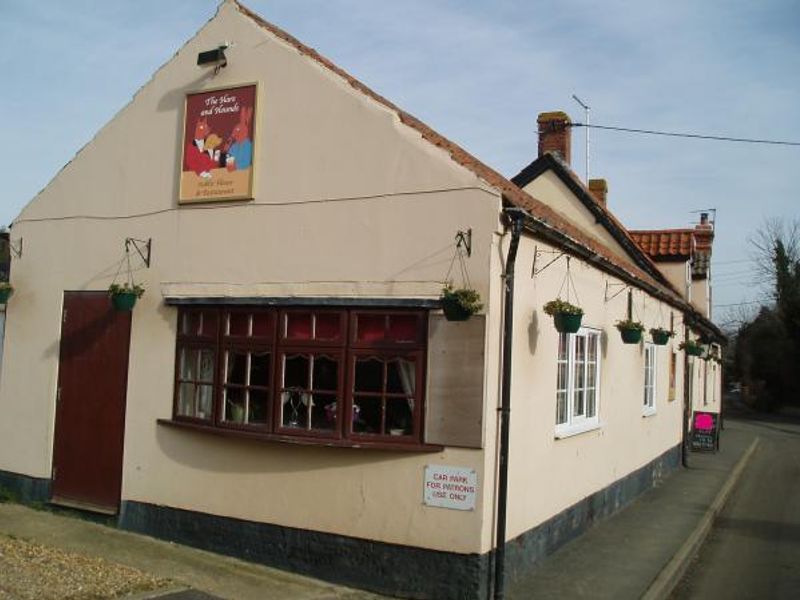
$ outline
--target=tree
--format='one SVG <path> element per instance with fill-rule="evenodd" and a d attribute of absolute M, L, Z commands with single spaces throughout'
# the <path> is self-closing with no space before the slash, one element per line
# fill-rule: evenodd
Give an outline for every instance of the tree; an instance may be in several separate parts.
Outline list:
<path fill-rule="evenodd" d="M 800 371 L 797 367 L 800 363 L 800 220 L 788 222 L 770 220 L 750 239 L 755 251 L 755 260 L 760 273 L 769 280 L 774 306 L 763 306 L 755 318 L 741 325 L 736 336 L 735 370 L 748 390 L 750 398 L 757 407 L 770 410 L 786 402 L 800 403 Z"/>

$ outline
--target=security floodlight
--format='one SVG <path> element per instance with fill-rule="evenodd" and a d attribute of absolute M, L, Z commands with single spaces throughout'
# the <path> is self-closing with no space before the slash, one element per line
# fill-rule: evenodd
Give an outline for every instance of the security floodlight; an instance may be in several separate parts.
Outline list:
<path fill-rule="evenodd" d="M 224 51 L 229 45 L 220 45 L 220 46 L 212 50 L 201 52 L 198 54 L 197 63 L 198 66 L 214 66 L 216 71 L 226 66 L 227 60 Z"/>

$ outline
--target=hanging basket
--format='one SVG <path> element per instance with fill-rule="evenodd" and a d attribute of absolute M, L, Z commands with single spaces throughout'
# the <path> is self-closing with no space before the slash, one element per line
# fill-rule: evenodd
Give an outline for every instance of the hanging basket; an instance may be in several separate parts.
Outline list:
<path fill-rule="evenodd" d="M 638 344 L 641 340 L 644 327 L 640 322 L 627 319 L 616 322 L 615 326 L 620 332 L 622 340 L 624 344 Z"/>
<path fill-rule="evenodd" d="M 9 283 L 4 285 L 0 286 L 0 305 L 5 305 L 8 301 L 13 292 L 13 288 Z"/>
<path fill-rule="evenodd" d="M 131 284 L 126 283 L 122 285 L 113 284 L 109 287 L 108 292 L 114 309 L 121 311 L 131 311 L 135 305 L 137 300 L 144 294 L 144 288 L 138 284 Z"/>
<path fill-rule="evenodd" d="M 583 314 L 558 313 L 553 314 L 554 326 L 559 333 L 576 333 L 580 328 Z"/>
<path fill-rule="evenodd" d="M 466 288 L 462 288 L 454 289 L 450 286 L 445 286 L 442 291 L 440 302 L 446 318 L 449 321 L 465 321 L 482 309 L 483 306 L 480 300 L 480 295 L 474 290 Z"/>
<path fill-rule="evenodd" d="M 128 292 L 126 293 L 119 293 L 111 295 L 111 300 L 115 309 L 119 311 L 131 311 L 134 307 L 138 298 L 138 296 L 133 292 Z"/>
<path fill-rule="evenodd" d="M 687 355 L 697 357 L 702 356 L 703 352 L 703 347 L 695 341 L 689 340 L 680 344 L 680 348 L 684 350 Z"/>
<path fill-rule="evenodd" d="M 672 332 L 668 330 L 659 328 L 654 328 L 650 330 L 653 343 L 660 346 L 666 345 L 672 335 Z"/>
<path fill-rule="evenodd" d="M 624 344 L 637 344 L 641 341 L 642 337 L 642 330 L 636 329 L 620 329 L 621 338 Z"/>

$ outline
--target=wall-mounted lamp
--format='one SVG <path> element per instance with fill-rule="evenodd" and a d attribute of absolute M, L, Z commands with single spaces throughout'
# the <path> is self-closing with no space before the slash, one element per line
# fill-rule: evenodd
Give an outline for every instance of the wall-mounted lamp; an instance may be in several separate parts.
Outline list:
<path fill-rule="evenodd" d="M 227 65 L 227 60 L 224 52 L 229 46 L 229 44 L 223 44 L 215 49 L 207 51 L 201 52 L 198 54 L 197 65 L 202 67 L 213 66 L 215 75 L 219 70 Z"/>

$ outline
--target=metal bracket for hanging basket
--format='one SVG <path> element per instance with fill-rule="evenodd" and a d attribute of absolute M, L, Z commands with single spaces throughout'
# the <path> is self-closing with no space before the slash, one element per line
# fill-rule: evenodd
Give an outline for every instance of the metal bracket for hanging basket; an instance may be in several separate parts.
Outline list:
<path fill-rule="evenodd" d="M 564 251 L 548 250 L 541 250 L 535 245 L 534 252 L 534 256 L 531 273 L 532 278 L 538 275 L 565 255 Z M 537 269 L 536 267 L 538 258 L 540 254 L 555 254 L 555 257 L 553 258 L 541 268 Z"/>
<path fill-rule="evenodd" d="M 466 251 L 468 257 L 471 257 L 472 247 L 472 230 L 470 227 L 466 232 L 459 230 L 455 237 L 456 244 L 456 248 L 461 248 L 463 247 Z"/>
<path fill-rule="evenodd" d="M 606 281 L 604 300 L 606 303 L 615 298 L 625 291 L 630 288 L 630 285 L 625 283 L 610 283 Z M 609 296 L 609 288 L 620 288 L 614 294 Z"/>
<path fill-rule="evenodd" d="M 130 247 L 133 246 L 133 247 L 142 259 L 147 268 L 150 267 L 152 243 L 152 238 L 150 238 L 146 241 L 133 238 L 125 238 L 125 250 L 126 254 L 130 252 Z"/>

